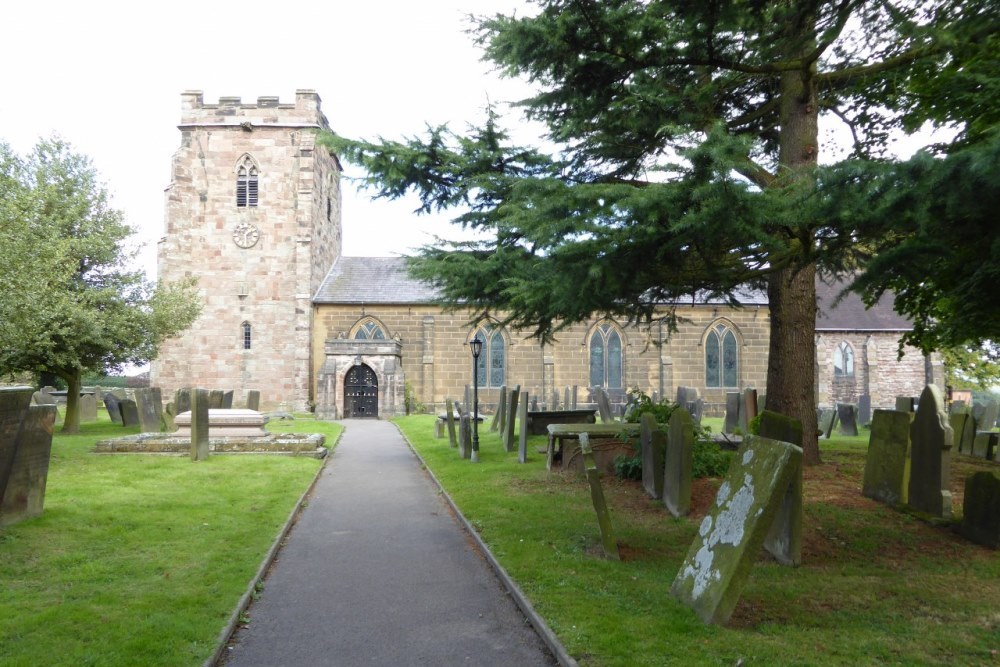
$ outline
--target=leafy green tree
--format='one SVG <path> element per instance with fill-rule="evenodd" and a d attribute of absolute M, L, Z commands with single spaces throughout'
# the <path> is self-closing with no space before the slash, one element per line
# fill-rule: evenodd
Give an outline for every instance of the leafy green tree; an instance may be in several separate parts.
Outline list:
<path fill-rule="evenodd" d="M 89 159 L 73 152 L 68 143 L 56 139 L 40 141 L 26 160 L 17 157 L 5 143 L 0 146 L 0 263 L 5 268 L 0 275 L 0 372 L 7 374 L 19 371 L 50 372 L 67 382 L 68 396 L 63 432 L 79 432 L 79 397 L 82 373 L 120 370 L 124 364 L 140 364 L 155 357 L 159 343 L 191 326 L 200 309 L 191 284 L 152 285 L 141 271 L 127 268 L 135 253 L 127 245 L 134 231 L 123 222 L 122 213 L 110 207 L 108 195 Z"/>
<path fill-rule="evenodd" d="M 412 190 L 421 200 L 420 210 L 462 209 L 455 222 L 487 233 L 487 240 L 425 248 L 412 264 L 414 273 L 440 287 L 448 306 L 492 314 L 547 341 L 565 326 L 599 313 L 645 322 L 662 317 L 676 321 L 661 305 L 701 290 L 731 297 L 740 286 L 757 285 L 768 290 L 771 322 L 767 387 L 769 408 L 802 420 L 806 462 L 819 462 L 814 403 L 816 268 L 842 270 L 855 265 L 859 237 L 824 196 L 818 172 L 820 114 L 838 119 L 850 129 L 854 159 L 882 160 L 890 133 L 920 121 L 921 96 L 912 83 L 927 80 L 954 61 L 960 35 L 967 63 L 978 57 L 977 46 L 996 30 L 994 3 L 983 0 L 822 0 L 737 2 L 716 0 L 538 0 L 535 15 L 479 17 L 473 29 L 488 58 L 506 75 L 527 78 L 539 91 L 519 103 L 528 118 L 545 124 L 556 155 L 512 145 L 492 109 L 484 123 L 461 136 L 444 127 L 429 128 L 426 137 L 374 142 L 331 137 L 327 143 L 347 160 L 363 165 L 378 196 L 394 198 Z"/>

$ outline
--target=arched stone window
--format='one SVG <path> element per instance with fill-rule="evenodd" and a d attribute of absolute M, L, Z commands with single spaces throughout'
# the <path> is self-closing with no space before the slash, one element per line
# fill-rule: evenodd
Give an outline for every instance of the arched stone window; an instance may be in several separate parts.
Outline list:
<path fill-rule="evenodd" d="M 374 318 L 369 317 L 361 320 L 353 327 L 351 338 L 359 340 L 383 340 L 387 339 L 385 328 Z"/>
<path fill-rule="evenodd" d="M 241 325 L 242 349 L 247 350 L 251 349 L 252 341 L 252 331 L 251 324 L 245 320 Z"/>
<path fill-rule="evenodd" d="M 483 341 L 482 351 L 478 360 L 476 376 L 477 387 L 502 387 L 505 383 L 506 351 L 506 343 L 500 327 L 488 323 L 480 326 L 471 338 Z"/>
<path fill-rule="evenodd" d="M 603 322 L 594 328 L 591 333 L 589 343 L 590 373 L 590 386 L 602 387 L 606 389 L 619 389 L 624 386 L 623 373 L 623 335 L 619 328 L 611 322 Z"/>
<path fill-rule="evenodd" d="M 247 154 L 241 158 L 236 167 L 236 205 L 241 208 L 246 207 L 257 207 L 258 203 L 258 179 L 259 171 L 258 167 L 251 156 Z"/>
<path fill-rule="evenodd" d="M 834 351 L 834 377 L 851 377 L 855 374 L 854 351 L 851 345 L 845 341 L 840 343 Z"/>
<path fill-rule="evenodd" d="M 728 322 L 718 321 L 709 326 L 706 331 L 704 340 L 705 360 L 705 387 L 716 387 L 735 388 L 739 386 L 739 343 L 734 329 Z"/>

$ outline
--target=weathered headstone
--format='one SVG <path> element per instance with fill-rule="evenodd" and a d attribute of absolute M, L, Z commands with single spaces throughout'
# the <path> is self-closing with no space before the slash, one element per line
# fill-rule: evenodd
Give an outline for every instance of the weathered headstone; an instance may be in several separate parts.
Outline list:
<path fill-rule="evenodd" d="M 1000 548 L 1000 473 L 993 471 L 979 471 L 969 476 L 964 483 L 963 519 L 960 529 L 961 535 L 974 542 L 995 549 Z"/>
<path fill-rule="evenodd" d="M 260 391 L 256 390 L 250 390 L 247 395 L 246 405 L 247 409 L 255 410 L 259 411 L 260 407 Z"/>
<path fill-rule="evenodd" d="M 196 461 L 208 460 L 210 451 L 209 440 L 209 391 L 201 388 L 191 390 L 189 395 L 191 402 L 191 460 Z"/>
<path fill-rule="evenodd" d="M 553 389 L 552 392 L 550 402 L 546 409 L 554 411 L 559 409 L 559 393 L 557 389 Z"/>
<path fill-rule="evenodd" d="M 453 448 L 458 447 L 459 443 L 456 433 L 456 429 L 454 407 L 454 403 L 450 398 L 446 398 L 446 417 L 449 440 L 449 445 Z"/>
<path fill-rule="evenodd" d="M 647 494 L 652 498 L 661 499 L 663 495 L 664 471 L 664 463 L 667 446 L 667 438 L 660 428 L 653 413 L 647 412 L 640 415 L 640 435 L 642 474 L 642 485 Z"/>
<path fill-rule="evenodd" d="M 509 402 L 506 410 L 507 420 L 503 434 L 503 443 L 506 452 L 514 452 L 514 439 L 516 419 L 520 393 L 520 385 L 516 385 L 509 393 Z"/>
<path fill-rule="evenodd" d="M 858 423 L 863 426 L 870 425 L 872 418 L 871 396 L 867 394 L 862 394 L 858 400 L 857 415 Z"/>
<path fill-rule="evenodd" d="M 691 416 L 695 426 L 700 426 L 704 412 L 704 399 L 700 398 L 690 401 L 684 406 Z"/>
<path fill-rule="evenodd" d="M 972 452 L 972 457 L 994 461 L 1000 448 L 1000 433 L 992 431 L 979 431 L 975 437 Z"/>
<path fill-rule="evenodd" d="M 837 422 L 837 410 L 833 408 L 819 408 L 818 423 L 819 428 L 825 438 L 829 439 L 832 435 L 833 430 Z"/>
<path fill-rule="evenodd" d="M 764 543 L 764 548 L 784 565 L 801 565 L 803 498 L 803 473 L 800 465 L 799 471 L 788 486 L 780 509 Z M 801 448 L 803 439 L 803 428 L 800 421 L 791 417 L 774 412 L 765 410 L 760 415 L 758 432 L 760 437 L 795 445 Z"/>
<path fill-rule="evenodd" d="M 31 404 L 33 391 L 30 387 L 14 387 L 10 388 L 0 388 L 0 499 L 4 495 L 12 470 L 18 446 L 18 434 Z"/>
<path fill-rule="evenodd" d="M 948 407 L 948 414 L 953 415 L 959 413 L 971 413 L 971 407 L 967 405 L 964 400 L 955 400 Z"/>
<path fill-rule="evenodd" d="M 160 432 L 161 428 L 161 420 L 162 408 L 157 410 L 155 404 L 155 396 L 151 389 L 145 388 L 140 389 L 136 389 L 134 393 L 137 412 L 141 432 L 145 433 Z"/>
<path fill-rule="evenodd" d="M 676 517 L 685 516 L 690 512 L 693 469 L 693 447 L 694 443 L 693 420 L 684 408 L 676 408 L 671 415 L 668 426 L 669 432 L 664 457 L 664 465 L 662 499 L 668 510 Z"/>
<path fill-rule="evenodd" d="M 849 403 L 837 403 L 837 416 L 840 424 L 839 433 L 846 436 L 858 436 L 857 413 L 857 406 Z"/>
<path fill-rule="evenodd" d="M 122 425 L 123 421 L 120 406 L 120 402 L 117 396 L 110 392 L 107 392 L 103 398 L 103 402 L 112 422 L 116 424 Z"/>
<path fill-rule="evenodd" d="M 915 397 L 903 396 L 897 396 L 895 400 L 896 402 L 896 411 L 907 412 L 915 412 L 916 406 L 916 401 Z"/>
<path fill-rule="evenodd" d="M 518 463 L 526 463 L 528 458 L 527 451 L 528 423 L 528 410 L 529 394 L 524 392 L 519 403 L 518 414 L 519 431 L 518 450 Z"/>
<path fill-rule="evenodd" d="M 719 489 L 713 505 L 705 517 L 671 588 L 671 594 L 692 608 L 705 623 L 721 624 L 728 620 L 740 596 L 754 562 L 783 503 L 789 486 L 801 471 L 802 449 L 790 444 L 756 437 L 745 440 Z"/>
<path fill-rule="evenodd" d="M 571 391 L 571 401 L 565 406 L 569 409 L 576 410 L 578 409 L 578 392 L 579 388 L 578 385 L 573 385 Z"/>
<path fill-rule="evenodd" d="M 610 400 L 603 388 L 594 386 L 593 391 L 598 407 L 599 416 L 602 423 L 609 423 L 613 421 Z"/>
<path fill-rule="evenodd" d="M 741 395 L 737 392 L 726 392 L 726 407 L 723 431 L 725 433 L 734 433 L 740 424 L 740 411 Z"/>
<path fill-rule="evenodd" d="M 462 413 L 459 419 L 458 442 L 459 454 L 462 459 L 469 459 L 471 455 L 471 430 L 470 428 L 471 420 L 469 416 Z"/>
<path fill-rule="evenodd" d="M 950 518 L 952 513 L 952 496 L 948 487 L 951 451 L 953 444 L 953 434 L 940 390 L 934 385 L 927 385 L 921 395 L 915 417 L 910 427 L 911 455 L 911 472 L 908 490 L 908 505 L 915 510 L 937 517 Z"/>
<path fill-rule="evenodd" d="M 575 409 L 575 395 L 571 393 L 571 388 L 567 385 L 564 390 L 564 398 L 563 403 L 564 409 Z M 570 407 L 572 403 L 572 408 Z"/>
<path fill-rule="evenodd" d="M 121 413 L 122 422 L 125 427 L 137 426 L 141 426 L 138 408 L 135 400 L 129 399 L 124 399 L 119 402 L 119 406 Z"/>
<path fill-rule="evenodd" d="M 676 395 L 676 404 L 684 408 L 688 403 L 697 399 L 698 397 L 698 391 L 695 387 L 679 386 L 678 385 Z"/>
<path fill-rule="evenodd" d="M 222 392 L 222 409 L 233 409 L 234 390 L 227 390 Z"/>
<path fill-rule="evenodd" d="M 80 395 L 78 406 L 81 422 L 92 422 L 97 420 L 97 399 L 95 394 L 89 393 Z"/>
<path fill-rule="evenodd" d="M 993 429 L 1000 414 L 1000 402 L 991 398 L 987 398 L 977 403 L 973 404 L 973 414 L 976 420 L 976 428 L 980 431 L 989 431 Z"/>
<path fill-rule="evenodd" d="M 537 393 L 531 396 L 531 400 L 530 409 L 532 411 L 538 411 L 539 409 L 538 397 Z"/>
<path fill-rule="evenodd" d="M 177 415 L 176 413 L 176 409 L 173 402 L 168 402 L 164 407 L 163 416 L 165 433 L 173 433 L 178 429 L 175 421 Z"/>
<path fill-rule="evenodd" d="M 39 391 L 35 391 L 32 396 L 33 403 L 36 405 L 57 405 L 56 398 L 47 392 Z"/>
<path fill-rule="evenodd" d="M 973 449 L 975 437 L 975 426 L 974 419 L 970 411 L 951 412 L 948 416 L 948 420 L 953 432 L 953 445 L 956 452 L 971 455 Z"/>
<path fill-rule="evenodd" d="M 16 451 L 4 490 L 0 494 L 0 525 L 10 525 L 42 514 L 56 413 L 56 405 L 29 406 L 22 422 L 17 438 Z"/>
<path fill-rule="evenodd" d="M 209 390 L 209 409 L 223 409 L 224 394 L 224 390 Z"/>
<path fill-rule="evenodd" d="M 192 388 L 181 388 L 176 391 L 174 403 L 175 407 L 175 416 L 191 410 Z"/>
<path fill-rule="evenodd" d="M 739 407 L 740 411 L 739 416 L 739 424 L 744 433 L 748 432 L 750 423 L 757 415 L 757 391 L 753 388 L 746 388 L 742 395 L 742 401 Z"/>
<path fill-rule="evenodd" d="M 583 456 L 585 472 L 590 486 L 593 505 L 597 515 L 602 547 L 605 557 L 615 560 L 620 560 L 620 555 L 616 539 L 615 539 L 605 497 L 600 482 L 600 473 L 597 468 L 594 454 L 589 442 L 589 434 L 582 433 L 579 440 L 581 452 Z"/>
<path fill-rule="evenodd" d="M 500 387 L 497 405 L 497 410 L 494 421 L 491 424 L 491 431 L 500 431 L 501 437 L 504 432 L 506 419 L 507 397 L 507 392 L 506 385 Z"/>
<path fill-rule="evenodd" d="M 894 506 L 907 503 L 910 469 L 909 448 L 910 426 L 913 413 L 908 412 L 875 409 L 871 425 L 871 430 L 864 472 L 863 495 L 883 503 Z"/>

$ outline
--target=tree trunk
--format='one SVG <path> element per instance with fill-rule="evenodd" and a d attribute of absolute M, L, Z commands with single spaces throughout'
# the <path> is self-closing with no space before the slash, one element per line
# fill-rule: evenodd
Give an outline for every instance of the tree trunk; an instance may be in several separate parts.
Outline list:
<path fill-rule="evenodd" d="M 80 416 L 79 403 L 82 380 L 80 371 L 71 371 L 61 376 L 68 384 L 67 393 L 66 409 L 62 433 L 67 434 L 78 434 L 80 430 Z"/>

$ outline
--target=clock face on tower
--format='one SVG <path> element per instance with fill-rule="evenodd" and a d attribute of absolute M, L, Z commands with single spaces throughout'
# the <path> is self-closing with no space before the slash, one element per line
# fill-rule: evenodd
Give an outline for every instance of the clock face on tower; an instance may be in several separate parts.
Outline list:
<path fill-rule="evenodd" d="M 235 228 L 233 232 L 233 239 L 237 246 L 244 248 L 249 248 L 253 246 L 257 243 L 259 236 L 259 231 L 255 225 L 245 222 L 241 222 Z"/>

